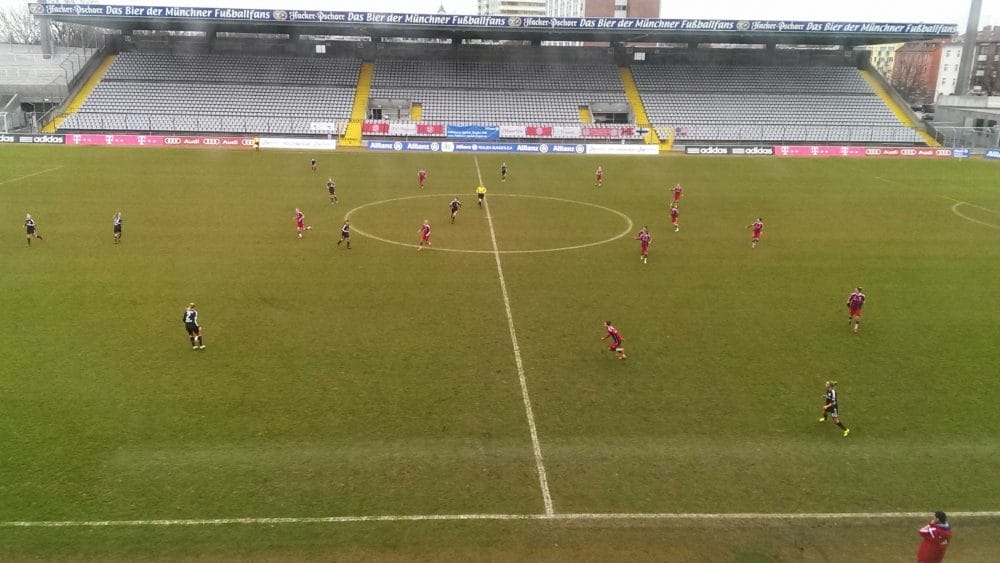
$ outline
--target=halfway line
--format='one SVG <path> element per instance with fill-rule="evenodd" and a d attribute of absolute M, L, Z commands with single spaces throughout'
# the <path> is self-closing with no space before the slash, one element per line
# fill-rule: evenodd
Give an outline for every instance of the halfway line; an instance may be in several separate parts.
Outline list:
<path fill-rule="evenodd" d="M 63 168 L 63 165 L 58 166 L 43 170 L 15 178 L 10 179 L 2 181 L 0 181 L 0 185 L 1 185 L 29 178 L 38 175 L 54 171 Z"/>
<path fill-rule="evenodd" d="M 518 342 L 513 321 L 509 298 L 501 263 L 500 254 L 488 202 L 484 200 L 484 206 L 488 222 L 496 265 L 506 312 L 516 365 L 532 442 L 534 456 L 544 503 L 545 515 L 550 516 L 554 514 L 553 504 L 549 488 L 537 431 Z M 474 159 L 480 186 L 484 185 L 481 174 L 478 158 L 474 156 Z"/>

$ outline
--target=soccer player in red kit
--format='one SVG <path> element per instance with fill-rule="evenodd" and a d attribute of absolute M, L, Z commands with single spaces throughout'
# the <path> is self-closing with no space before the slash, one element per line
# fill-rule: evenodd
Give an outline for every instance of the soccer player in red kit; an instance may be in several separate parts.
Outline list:
<path fill-rule="evenodd" d="M 849 325 L 853 322 L 854 326 L 851 332 L 856 333 L 859 331 L 859 327 L 862 314 L 862 308 L 865 302 L 866 296 L 862 291 L 861 287 L 857 287 L 849 296 L 847 303 L 847 307 L 849 308 Z"/>
<path fill-rule="evenodd" d="M 938 510 L 931 521 L 919 530 L 919 534 L 923 539 L 918 551 L 916 559 L 917 563 L 941 563 L 952 538 L 952 532 L 945 513 Z"/>
<path fill-rule="evenodd" d="M 674 228 L 674 232 L 679 232 L 678 217 L 679 219 L 679 210 L 676 203 L 672 203 L 670 208 L 670 212 L 671 222 Z"/>
<path fill-rule="evenodd" d="M 611 321 L 605 321 L 604 325 L 607 333 L 601 340 L 612 339 L 612 343 L 609 347 L 609 351 L 618 352 L 618 359 L 625 360 L 627 356 L 623 347 L 623 341 L 619 332 L 611 323 Z"/>
<path fill-rule="evenodd" d="M 427 174 L 425 170 L 421 168 L 421 169 L 418 170 L 418 179 L 419 187 L 422 188 L 424 187 Z"/>
<path fill-rule="evenodd" d="M 644 226 L 635 237 L 635 240 L 639 240 L 641 244 L 641 260 L 644 264 L 647 263 L 648 257 L 648 250 L 651 240 L 651 236 L 648 231 L 648 227 Z"/>
<path fill-rule="evenodd" d="M 420 233 L 421 237 L 417 250 L 420 251 L 424 245 L 429 246 L 430 248 L 431 244 L 429 239 L 431 234 L 431 227 L 427 219 L 426 218 L 418 232 Z"/>
<path fill-rule="evenodd" d="M 295 220 L 296 224 L 297 236 L 299 239 L 303 238 L 304 231 L 311 230 L 312 227 L 304 224 L 304 213 L 299 209 L 295 209 Z"/>
<path fill-rule="evenodd" d="M 679 202 L 682 196 L 682 187 L 679 183 L 674 186 L 673 191 L 673 202 L 675 203 Z"/>
<path fill-rule="evenodd" d="M 758 217 L 753 223 L 747 226 L 747 228 L 752 230 L 752 248 L 756 248 L 760 238 L 764 225 L 760 217 Z"/>
<path fill-rule="evenodd" d="M 595 187 L 602 187 L 603 183 L 604 173 L 602 167 L 598 166 L 595 172 Z"/>

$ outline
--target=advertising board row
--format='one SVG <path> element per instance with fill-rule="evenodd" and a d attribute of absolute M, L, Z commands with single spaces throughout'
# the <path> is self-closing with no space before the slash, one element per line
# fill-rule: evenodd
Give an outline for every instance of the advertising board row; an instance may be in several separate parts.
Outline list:
<path fill-rule="evenodd" d="M 362 132 L 367 135 L 437 137 L 443 137 L 456 140 L 487 140 L 529 138 L 550 139 L 634 139 L 641 138 L 648 130 L 640 129 L 632 125 L 502 125 L 495 126 L 483 125 L 431 123 L 402 123 L 382 121 L 365 121 L 362 126 Z"/>
<path fill-rule="evenodd" d="M 698 146 L 685 146 L 685 153 L 691 155 L 756 155 L 788 157 L 874 157 L 933 158 L 968 158 L 972 155 L 970 149 L 958 149 L 935 147 L 881 147 L 838 145 L 762 145 L 740 146 L 716 145 L 702 145 Z M 985 158 L 992 158 L 985 154 Z"/>
<path fill-rule="evenodd" d="M 254 138 L 249 137 L 172 135 L 97 134 L 44 135 L 0 134 L 0 144 L 42 144 L 118 146 L 145 147 L 169 147 L 221 148 L 247 150 L 254 148 Z M 258 139 L 260 148 L 283 149 L 336 150 L 337 140 L 287 137 L 262 137 Z"/>
<path fill-rule="evenodd" d="M 371 140 L 365 142 L 367 149 L 373 151 L 463 152 L 553 154 L 615 154 L 654 155 L 659 154 L 659 147 L 654 145 L 588 144 L 546 143 L 486 143 L 451 141 L 385 141 Z"/>

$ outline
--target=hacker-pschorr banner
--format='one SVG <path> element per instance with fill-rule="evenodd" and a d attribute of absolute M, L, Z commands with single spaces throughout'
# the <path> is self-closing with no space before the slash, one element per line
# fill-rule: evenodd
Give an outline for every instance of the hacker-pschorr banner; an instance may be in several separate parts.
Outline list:
<path fill-rule="evenodd" d="M 65 144 L 65 137 L 62 135 L 48 135 L 44 134 L 40 135 L 25 134 L 0 134 L 0 144 Z"/>
<path fill-rule="evenodd" d="M 421 26 L 571 30 L 653 30 L 703 32 L 765 33 L 868 34 L 920 34 L 946 37 L 957 33 L 957 25 L 951 24 L 749 20 L 624 18 L 597 18 L 425 14 L 342 11 L 233 8 L 177 7 L 137 5 L 30 3 L 29 8 L 34 15 L 116 18 L 237 21 L 366 24 L 375 24 L 392 27 Z"/>

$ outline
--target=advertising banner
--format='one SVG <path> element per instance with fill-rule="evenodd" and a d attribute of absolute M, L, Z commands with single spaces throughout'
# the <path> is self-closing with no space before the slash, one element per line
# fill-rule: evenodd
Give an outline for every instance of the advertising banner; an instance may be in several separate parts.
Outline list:
<path fill-rule="evenodd" d="M 422 141 L 383 141 L 372 140 L 364 142 L 368 150 L 383 151 L 407 151 L 430 152 L 440 151 L 442 143 L 436 141 L 432 142 Z"/>
<path fill-rule="evenodd" d="M 763 155 L 768 156 L 776 154 L 773 146 L 754 145 L 750 146 L 723 146 L 709 145 L 705 146 L 699 145 L 685 147 L 685 154 L 696 155 Z"/>
<path fill-rule="evenodd" d="M 389 123 L 384 121 L 365 121 L 362 125 L 362 133 L 372 135 L 386 135 L 389 131 Z"/>
<path fill-rule="evenodd" d="M 527 130 L 530 128 L 523 125 L 500 125 L 499 130 L 499 136 L 502 138 L 522 138 L 528 136 Z"/>
<path fill-rule="evenodd" d="M 356 25 L 375 24 L 389 28 L 419 25 L 447 28 L 493 28 L 570 30 L 612 30 L 639 31 L 668 30 L 682 32 L 746 32 L 834 34 L 856 35 L 873 33 L 899 35 L 917 33 L 948 37 L 958 32 L 957 25 L 934 23 L 887 23 L 809 21 L 638 18 L 465 15 L 395 13 L 348 11 L 271 9 L 136 5 L 29 3 L 29 10 L 34 15 L 44 16 L 111 17 L 129 19 L 143 19 L 156 18 L 166 20 L 276 22 L 285 23 L 323 23 Z"/>
<path fill-rule="evenodd" d="M 62 135 L 35 134 L 4 134 L 0 133 L 0 144 L 42 144 L 46 145 L 57 144 L 65 144 L 65 137 Z"/>
<path fill-rule="evenodd" d="M 338 142 L 334 140 L 308 138 L 260 137 L 260 148 L 274 149 L 327 150 L 335 150 Z"/>
<path fill-rule="evenodd" d="M 632 138 L 637 137 L 636 128 L 630 125 L 623 125 L 621 126 L 582 126 L 580 129 L 580 136 L 584 138 Z"/>
<path fill-rule="evenodd" d="M 339 132 L 339 124 L 336 122 L 310 122 L 310 130 L 315 132 L 322 133 L 333 133 L 335 134 Z"/>
<path fill-rule="evenodd" d="M 500 131 L 499 127 L 493 126 L 448 124 L 446 130 L 446 136 L 451 139 L 488 140 L 498 139 L 500 136 Z"/>
<path fill-rule="evenodd" d="M 580 126 L 569 126 L 563 125 L 561 126 L 554 126 L 550 128 L 547 135 L 540 135 L 540 136 L 577 139 L 582 137 L 581 128 Z"/>
<path fill-rule="evenodd" d="M 248 149 L 253 149 L 253 139 L 248 137 L 220 137 L 186 136 L 139 135 L 123 134 L 74 134 L 65 136 L 65 143 L 72 145 L 98 145 L 115 146 L 190 147 Z"/>
<path fill-rule="evenodd" d="M 416 126 L 418 135 L 427 136 L 445 136 L 445 125 L 441 123 L 417 123 Z"/>
<path fill-rule="evenodd" d="M 1000 149 L 989 149 L 984 152 L 983 156 L 985 159 L 996 160 L 1000 160 Z"/>
<path fill-rule="evenodd" d="M 619 144 L 586 144 L 586 154 L 603 155 L 659 155 L 659 145 L 631 144 L 625 145 Z"/>

